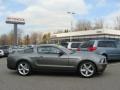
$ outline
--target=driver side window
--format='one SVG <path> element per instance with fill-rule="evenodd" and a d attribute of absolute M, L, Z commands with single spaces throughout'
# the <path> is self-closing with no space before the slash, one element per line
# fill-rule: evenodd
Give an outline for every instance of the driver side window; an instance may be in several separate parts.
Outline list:
<path fill-rule="evenodd" d="M 48 46 L 40 46 L 42 47 L 38 47 L 38 53 L 47 54 L 59 54 L 57 53 L 61 51 L 57 48 L 55 47 L 50 46 L 52 47 Z"/>

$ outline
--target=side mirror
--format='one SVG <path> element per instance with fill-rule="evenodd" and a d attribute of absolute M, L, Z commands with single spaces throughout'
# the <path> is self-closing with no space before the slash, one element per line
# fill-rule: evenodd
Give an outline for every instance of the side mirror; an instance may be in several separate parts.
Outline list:
<path fill-rule="evenodd" d="M 65 53 L 61 51 L 57 54 L 59 54 L 59 56 L 61 56 Z"/>

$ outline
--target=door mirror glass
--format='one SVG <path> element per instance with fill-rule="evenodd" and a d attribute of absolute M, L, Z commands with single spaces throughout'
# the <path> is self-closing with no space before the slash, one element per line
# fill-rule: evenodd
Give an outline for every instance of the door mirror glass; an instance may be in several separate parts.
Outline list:
<path fill-rule="evenodd" d="M 61 51 L 57 53 L 59 54 L 57 55 L 61 56 L 65 53 Z"/>

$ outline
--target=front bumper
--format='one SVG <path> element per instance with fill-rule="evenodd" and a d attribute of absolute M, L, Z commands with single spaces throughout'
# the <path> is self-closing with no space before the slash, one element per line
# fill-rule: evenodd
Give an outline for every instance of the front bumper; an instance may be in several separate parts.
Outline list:
<path fill-rule="evenodd" d="M 107 65 L 107 63 L 105 64 L 98 64 L 97 67 L 97 72 L 102 72 L 106 69 Z"/>

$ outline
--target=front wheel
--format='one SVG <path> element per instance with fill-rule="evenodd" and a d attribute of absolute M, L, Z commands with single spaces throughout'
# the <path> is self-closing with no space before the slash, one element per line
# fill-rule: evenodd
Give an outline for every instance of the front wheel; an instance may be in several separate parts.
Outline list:
<path fill-rule="evenodd" d="M 23 75 L 21 76 L 26 76 L 30 74 L 31 72 L 31 68 L 29 63 L 24 61 L 20 62 L 17 66 L 17 70 L 18 74 Z"/>
<path fill-rule="evenodd" d="M 87 78 L 89 78 L 95 75 L 96 72 L 96 68 L 95 64 L 89 61 L 86 61 L 82 62 L 79 66 L 78 71 L 81 76 Z"/>

